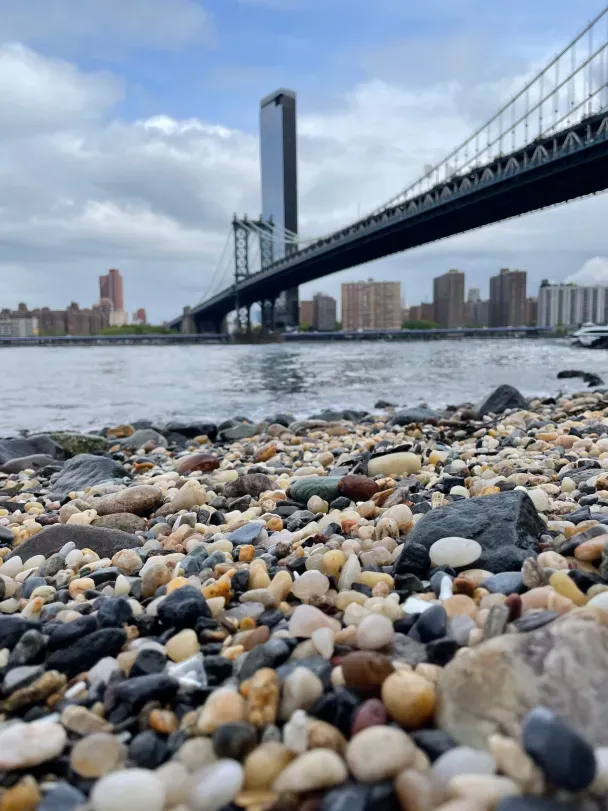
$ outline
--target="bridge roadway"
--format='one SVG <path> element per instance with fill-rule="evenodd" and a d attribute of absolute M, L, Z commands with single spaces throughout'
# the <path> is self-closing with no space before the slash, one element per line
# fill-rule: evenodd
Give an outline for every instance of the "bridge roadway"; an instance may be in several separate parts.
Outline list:
<path fill-rule="evenodd" d="M 454 176 L 438 184 L 427 192 L 348 226 L 291 254 L 243 280 L 238 287 L 234 284 L 190 311 L 197 332 L 219 332 L 222 319 L 235 308 L 236 293 L 241 307 L 276 298 L 282 291 L 379 258 L 510 218 L 605 190 L 608 186 L 608 109 L 552 135 L 532 142 L 525 147 L 498 158 L 464 175 Z M 182 315 L 170 323 L 173 328 L 182 328 Z"/>

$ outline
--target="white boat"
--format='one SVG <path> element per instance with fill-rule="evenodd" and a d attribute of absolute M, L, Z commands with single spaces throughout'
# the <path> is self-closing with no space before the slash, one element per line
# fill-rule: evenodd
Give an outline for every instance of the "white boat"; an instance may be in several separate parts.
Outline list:
<path fill-rule="evenodd" d="M 578 329 L 569 335 L 577 343 L 586 347 L 601 346 L 608 345 L 608 325 L 598 325 L 591 322 L 587 322 Z"/>

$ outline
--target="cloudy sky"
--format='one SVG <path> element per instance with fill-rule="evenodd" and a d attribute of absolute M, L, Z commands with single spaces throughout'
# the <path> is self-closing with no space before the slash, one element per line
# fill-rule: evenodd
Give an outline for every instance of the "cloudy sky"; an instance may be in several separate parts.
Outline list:
<path fill-rule="evenodd" d="M 0 307 L 17 305 L 65 307 L 72 299 L 89 306 L 97 297 L 97 275 L 116 265 L 124 273 L 127 308 L 146 307 L 153 321 L 171 318 L 204 294 L 220 258 L 233 212 L 259 214 L 258 100 L 277 87 L 290 87 L 298 93 L 300 228 L 306 234 L 324 233 L 392 197 L 473 130 L 601 9 L 602 0 L 457 0 L 179 0 L 0 0 Z M 503 266 L 526 268 L 532 294 L 542 278 L 608 281 L 607 196 L 603 195 L 454 238 L 327 278 L 301 290 L 304 297 L 318 289 L 338 294 L 340 281 L 369 277 L 400 280 L 408 304 L 430 299 L 432 277 L 454 266 L 467 272 L 467 284 L 487 290 L 489 276 Z"/>

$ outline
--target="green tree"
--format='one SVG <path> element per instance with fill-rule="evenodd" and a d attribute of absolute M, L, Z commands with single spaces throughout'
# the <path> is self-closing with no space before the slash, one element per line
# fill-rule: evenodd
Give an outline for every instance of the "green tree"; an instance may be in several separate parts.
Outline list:
<path fill-rule="evenodd" d="M 417 321 L 404 321 L 401 327 L 402 329 L 415 330 L 425 330 L 436 329 L 440 326 L 437 322 L 422 320 Z"/>

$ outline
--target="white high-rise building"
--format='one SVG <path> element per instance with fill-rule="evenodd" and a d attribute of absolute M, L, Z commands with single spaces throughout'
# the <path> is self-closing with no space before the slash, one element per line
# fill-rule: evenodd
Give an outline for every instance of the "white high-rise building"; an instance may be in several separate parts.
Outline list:
<path fill-rule="evenodd" d="M 570 284 L 555 284 L 543 283 L 540 288 L 538 299 L 538 325 L 548 327 L 570 327 L 590 322 L 602 325 L 608 323 L 608 287 L 600 286 L 589 287 Z"/>

